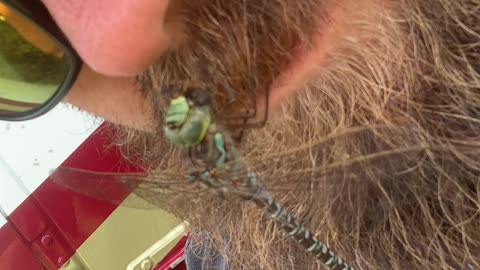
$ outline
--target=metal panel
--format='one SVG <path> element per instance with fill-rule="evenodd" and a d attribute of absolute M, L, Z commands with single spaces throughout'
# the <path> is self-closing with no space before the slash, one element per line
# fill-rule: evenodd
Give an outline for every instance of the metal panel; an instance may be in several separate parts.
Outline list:
<path fill-rule="evenodd" d="M 102 121 L 86 113 L 75 110 L 65 104 L 60 104 L 53 110 L 41 117 L 29 121 L 15 122 L 0 121 L 0 156 L 4 161 L 0 166 L 0 182 L 2 189 L 0 199 L 0 204 L 8 215 L 34 190 L 47 178 L 51 170 L 59 166 L 99 125 Z"/>
<path fill-rule="evenodd" d="M 151 259 L 152 267 L 156 266 L 185 235 L 185 227 L 177 227 L 181 223 L 167 212 L 160 210 L 148 210 L 119 207 L 108 202 L 88 197 L 59 186 L 48 179 L 42 183 L 32 194 L 28 199 L 9 216 L 10 224 L 15 225 L 24 238 L 34 257 L 43 263 L 44 267 L 48 269 L 57 269 L 61 267 L 66 270 L 75 269 L 125 269 L 134 260 L 142 257 Z M 91 136 L 64 162 L 65 166 L 101 171 L 128 172 L 140 170 L 124 162 L 116 147 L 105 147 L 110 144 L 111 132 L 107 125 L 103 125 Z M 165 260 L 174 263 L 181 257 L 182 247 L 168 256 L 175 256 L 176 261 L 169 257 Z M 124 198 L 129 194 L 118 194 L 120 200 Z"/>
<path fill-rule="evenodd" d="M 23 238 L 17 233 L 14 227 L 10 224 L 6 224 L 0 228 L 0 269 L 5 270 L 16 270 L 20 269 L 37 270 L 44 270 L 44 267 L 33 256 L 27 244 Z"/>

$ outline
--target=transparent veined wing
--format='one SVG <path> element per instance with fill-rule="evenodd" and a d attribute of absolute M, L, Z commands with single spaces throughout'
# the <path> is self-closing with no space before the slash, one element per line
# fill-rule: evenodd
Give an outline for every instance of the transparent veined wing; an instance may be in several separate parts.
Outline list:
<path fill-rule="evenodd" d="M 90 197 L 117 205 L 121 204 L 129 207 L 146 209 L 162 207 L 164 202 L 162 198 L 170 192 L 181 192 L 185 193 L 194 192 L 199 194 L 203 191 L 194 188 L 196 187 L 188 182 L 188 175 L 175 174 L 165 173 L 159 176 L 152 177 L 147 173 L 143 172 L 133 173 L 121 173 L 99 172 L 67 167 L 58 167 L 52 174 L 50 178 L 54 183 L 71 190 Z"/>
<path fill-rule="evenodd" d="M 424 159 L 428 151 L 444 151 L 422 142 L 422 132 L 409 128 L 377 126 L 358 126 L 341 133 L 334 133 L 319 139 L 306 142 L 300 146 L 280 153 L 258 156 L 253 158 L 249 157 L 242 158 L 238 161 L 245 166 L 233 171 L 234 164 L 228 164 L 212 171 L 218 179 L 226 179 L 239 182 L 233 185 L 243 188 L 244 181 L 242 181 L 249 170 L 256 171 L 264 186 L 270 191 L 281 191 L 285 192 L 299 190 L 314 189 L 316 185 L 337 184 L 341 181 L 366 180 L 372 177 L 390 179 L 406 173 Z M 389 171 L 387 175 L 380 173 L 383 171 Z"/>
<path fill-rule="evenodd" d="M 214 189 L 220 189 L 224 193 L 240 194 L 244 196 L 249 193 L 253 194 L 259 191 L 251 189 L 251 183 L 246 181 L 249 171 L 254 171 L 258 176 L 263 186 L 270 192 L 314 191 L 318 185 L 341 185 L 342 181 L 364 180 L 370 178 L 369 174 L 377 168 L 391 167 L 390 175 L 383 175 L 382 178 L 391 178 L 406 172 L 424 158 L 426 149 L 432 149 L 428 145 L 417 143 L 417 138 L 413 139 L 416 133 L 406 129 L 378 127 L 360 127 L 352 128 L 345 132 L 304 143 L 299 147 L 280 153 L 242 158 L 236 161 L 229 162 L 222 166 L 211 171 L 211 175 L 215 180 Z M 55 182 L 70 189 L 98 199 L 133 207 L 141 208 L 162 207 L 171 193 L 180 193 L 187 200 L 200 196 L 208 191 L 202 183 L 192 184 L 189 175 L 160 172 L 146 173 L 101 173 L 69 168 L 60 168 L 51 176 Z M 414 143 L 401 146 L 392 143 L 399 136 L 411 136 Z M 350 144 L 356 146 L 351 148 L 357 151 L 341 156 L 337 156 L 339 144 L 343 147 Z M 125 201 L 118 199 L 119 194 L 130 193 L 136 194 Z"/>

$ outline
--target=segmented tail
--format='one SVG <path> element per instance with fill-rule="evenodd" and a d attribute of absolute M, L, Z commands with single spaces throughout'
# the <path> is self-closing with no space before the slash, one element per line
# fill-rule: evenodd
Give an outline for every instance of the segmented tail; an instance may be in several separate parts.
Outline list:
<path fill-rule="evenodd" d="M 354 268 L 350 266 L 340 257 L 331 250 L 306 228 L 287 211 L 281 204 L 274 200 L 274 199 L 260 183 L 258 176 L 254 171 L 249 170 L 247 179 L 250 186 L 255 192 L 250 200 L 265 211 L 269 216 L 269 218 L 276 222 L 290 237 L 305 248 L 306 252 L 311 254 L 329 268 L 335 270 L 354 270 Z"/>

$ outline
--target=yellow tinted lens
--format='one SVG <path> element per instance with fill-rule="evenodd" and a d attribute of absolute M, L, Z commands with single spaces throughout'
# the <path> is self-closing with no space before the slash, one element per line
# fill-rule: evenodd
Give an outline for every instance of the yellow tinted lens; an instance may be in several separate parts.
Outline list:
<path fill-rule="evenodd" d="M 44 32 L 34 24 L 14 10 L 0 3 L 0 115 L 7 115 L 29 111 L 39 108 L 55 94 L 68 72 L 68 61 L 61 47 Z"/>

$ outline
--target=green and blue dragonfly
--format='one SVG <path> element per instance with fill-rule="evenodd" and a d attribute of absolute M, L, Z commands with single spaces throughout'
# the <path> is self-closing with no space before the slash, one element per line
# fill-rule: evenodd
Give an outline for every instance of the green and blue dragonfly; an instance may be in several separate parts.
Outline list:
<path fill-rule="evenodd" d="M 346 175 L 346 171 L 352 172 L 369 162 L 403 152 L 387 148 L 369 155 L 353 156 L 337 162 L 333 156 L 332 141 L 344 138 L 361 137 L 368 133 L 375 132 L 373 127 L 361 127 L 350 129 L 347 133 L 336 134 L 314 141 L 305 143 L 300 147 L 287 152 L 259 158 L 240 158 L 234 144 L 220 124 L 216 122 L 212 112 L 209 92 L 198 90 L 193 90 L 172 100 L 166 114 L 164 131 L 170 141 L 186 151 L 188 167 L 193 171 L 189 174 L 163 173 L 102 173 L 62 167 L 56 170 L 52 176 L 53 180 L 63 186 L 89 196 L 117 204 L 122 203 L 116 193 L 121 186 L 123 190 L 136 194 L 138 201 L 144 200 L 150 204 L 129 203 L 135 207 L 163 207 L 165 194 L 171 192 L 180 192 L 187 197 L 201 196 L 203 192 L 214 192 L 224 197 L 236 196 L 252 202 L 265 211 L 268 217 L 274 221 L 293 239 L 301 245 L 310 253 L 331 269 L 354 269 L 324 244 L 298 220 L 293 217 L 279 202 L 274 199 L 270 192 L 295 192 L 295 190 L 309 190 L 314 194 L 316 186 L 323 184 L 333 184 L 337 181 L 348 181 L 349 177 L 354 178 L 358 176 Z M 281 177 L 277 175 L 275 181 L 271 181 L 272 172 L 281 167 L 284 173 Z M 301 157 L 310 156 L 313 163 L 306 165 Z M 416 149 L 405 149 L 406 153 Z"/>

